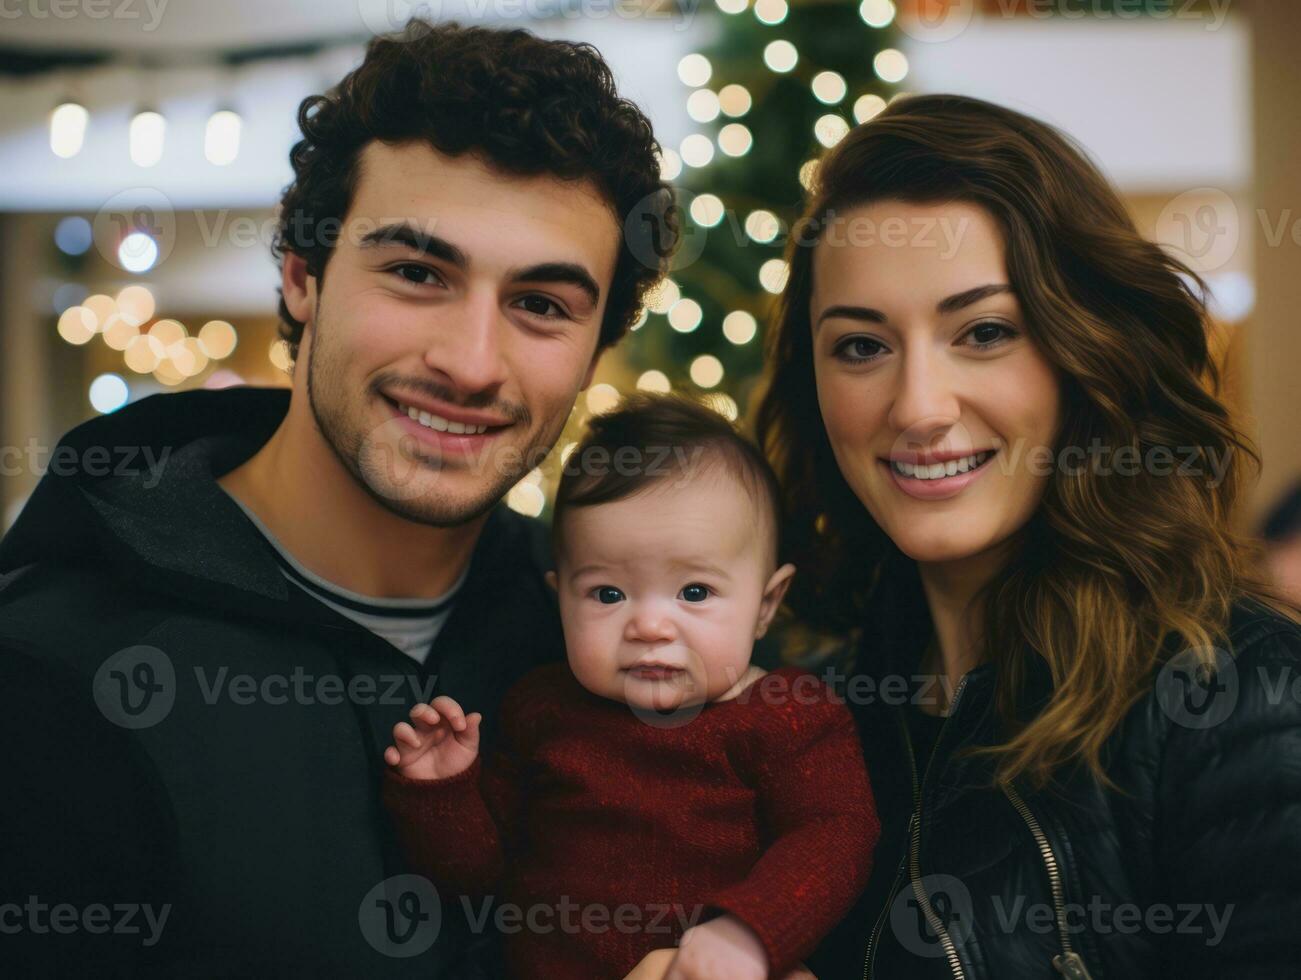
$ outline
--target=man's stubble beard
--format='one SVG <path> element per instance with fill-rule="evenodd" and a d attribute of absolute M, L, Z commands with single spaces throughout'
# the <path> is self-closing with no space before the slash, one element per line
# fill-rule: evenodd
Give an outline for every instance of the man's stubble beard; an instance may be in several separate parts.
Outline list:
<path fill-rule="evenodd" d="M 322 329 L 320 296 L 318 292 L 306 367 L 306 392 L 309 406 L 321 437 L 354 480 L 375 502 L 400 518 L 426 526 L 455 527 L 470 523 L 491 511 L 528 470 L 499 474 L 494 484 L 472 502 L 460 504 L 447 500 L 437 487 L 439 461 L 422 454 L 416 459 L 398 449 L 396 462 L 410 480 L 415 472 L 422 485 L 434 484 L 428 491 L 414 492 L 412 487 L 395 487 L 386 480 L 395 451 L 388 438 L 401 431 L 395 418 L 363 433 L 362 410 L 349 415 L 347 399 L 351 389 L 344 379 L 344 358 L 333 354 L 321 340 L 332 332 Z M 532 446 L 523 454 L 520 466 L 537 455 Z M 401 434 L 400 445 L 411 446 L 415 440 L 408 434 Z M 318 393 L 338 393 L 334 402 Z"/>

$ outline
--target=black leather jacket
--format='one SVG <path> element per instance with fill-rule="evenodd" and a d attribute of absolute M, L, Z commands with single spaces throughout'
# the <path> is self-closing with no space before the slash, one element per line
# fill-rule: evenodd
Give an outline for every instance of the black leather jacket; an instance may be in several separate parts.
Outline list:
<path fill-rule="evenodd" d="M 1232 650 L 1214 676 L 1187 670 L 1179 658 L 1162 670 L 1107 744 L 1106 766 L 1114 791 L 1077 772 L 1049 793 L 992 786 L 988 761 L 953 758 L 960 746 L 997 743 L 999 726 L 993 708 L 994 666 L 981 666 L 964 677 L 925 773 L 915 773 L 904 712 L 917 709 L 885 695 L 879 682 L 900 662 L 858 672 L 859 690 L 845 689 L 857 716 L 884 830 L 871 880 L 860 901 L 809 961 L 820 980 L 847 978 L 1090 978 L 1098 980 L 1162 977 L 1247 979 L 1301 977 L 1301 628 L 1254 602 L 1236 606 L 1229 631 Z"/>

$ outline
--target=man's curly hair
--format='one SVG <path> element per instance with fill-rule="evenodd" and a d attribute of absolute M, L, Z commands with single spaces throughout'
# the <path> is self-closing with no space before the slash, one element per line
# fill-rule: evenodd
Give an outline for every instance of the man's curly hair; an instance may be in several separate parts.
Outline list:
<path fill-rule="evenodd" d="M 309 275 L 322 278 L 356 186 L 358 157 L 372 139 L 390 144 L 421 139 L 448 157 L 472 153 L 505 174 L 591 181 L 610 203 L 620 225 L 621 244 L 598 341 L 598 351 L 619 341 L 636 318 L 647 290 L 665 273 L 680 232 L 672 188 L 661 178 L 657 144 L 649 121 L 633 103 L 618 96 L 609 67 L 591 44 L 541 39 L 521 29 L 508 30 L 430 23 L 413 17 L 399 36 L 377 35 L 368 44 L 364 61 L 325 94 L 308 96 L 299 106 L 298 122 L 303 135 L 289 153 L 296 179 L 285 188 L 272 252 L 279 263 L 288 251 L 304 257 Z M 280 333 L 295 358 L 305 325 L 290 314 L 282 295 L 279 303 Z"/>

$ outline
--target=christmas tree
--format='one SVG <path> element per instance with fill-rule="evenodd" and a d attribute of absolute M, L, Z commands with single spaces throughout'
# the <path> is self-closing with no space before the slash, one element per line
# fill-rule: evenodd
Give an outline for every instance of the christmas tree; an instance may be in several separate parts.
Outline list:
<path fill-rule="evenodd" d="M 684 57 L 678 67 L 688 113 L 700 128 L 676 149 L 664 149 L 664 169 L 678 187 L 684 233 L 670 276 L 649 300 L 646 320 L 625 345 L 640 387 L 697 394 L 734 419 L 745 415 L 762 367 L 762 332 L 772 301 L 785 283 L 784 245 L 797 219 L 818 158 L 853 126 L 881 112 L 908 69 L 903 54 L 892 46 L 895 9 L 890 1 L 788 3 L 784 0 L 720 0 L 715 43 Z"/>

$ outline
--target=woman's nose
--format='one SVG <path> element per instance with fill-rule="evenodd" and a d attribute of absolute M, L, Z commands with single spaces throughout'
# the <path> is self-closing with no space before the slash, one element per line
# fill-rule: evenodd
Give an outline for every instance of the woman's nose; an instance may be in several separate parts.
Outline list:
<path fill-rule="evenodd" d="M 960 401 L 950 369 L 941 357 L 930 351 L 913 350 L 904 354 L 900 359 L 895 389 L 888 418 L 891 426 L 900 436 L 899 449 L 918 451 L 928 448 L 958 422 L 961 411 Z"/>

